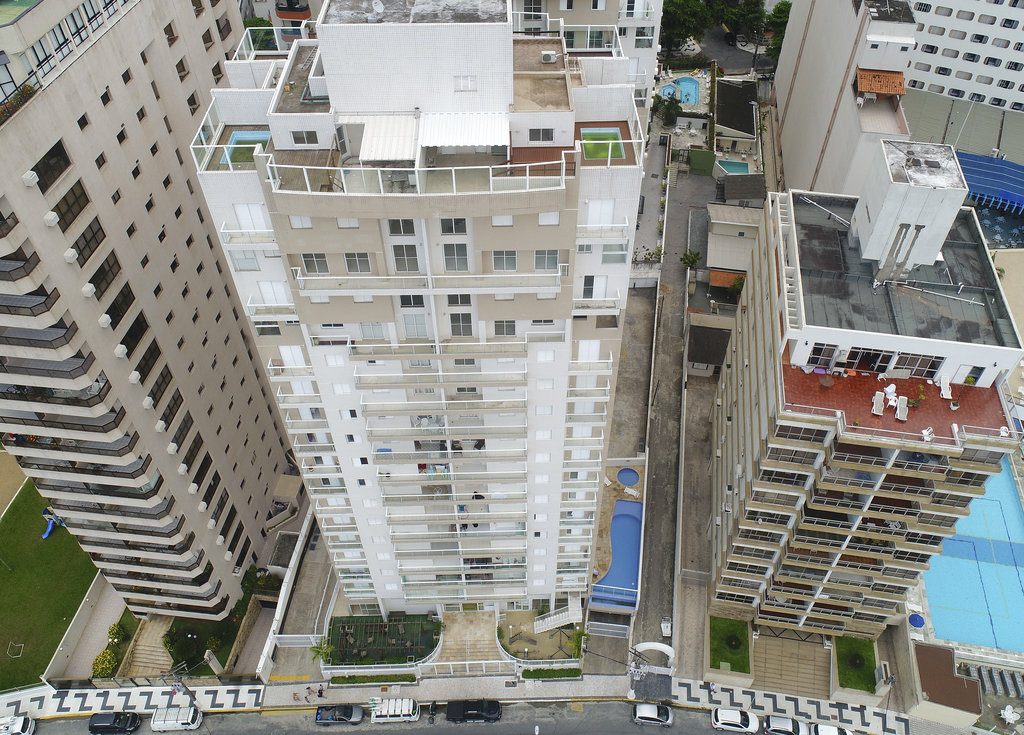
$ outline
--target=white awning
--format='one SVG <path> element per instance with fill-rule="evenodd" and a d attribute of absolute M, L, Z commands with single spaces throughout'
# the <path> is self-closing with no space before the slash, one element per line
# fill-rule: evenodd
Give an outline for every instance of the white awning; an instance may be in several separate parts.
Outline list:
<path fill-rule="evenodd" d="M 504 113 L 474 112 L 463 113 L 423 113 L 420 120 L 420 147 L 444 147 L 509 146 L 510 132 L 508 115 Z"/>
<path fill-rule="evenodd" d="M 417 124 L 416 116 L 410 115 L 384 115 L 359 116 L 349 115 L 340 116 L 337 121 L 339 125 L 364 125 L 359 151 L 359 159 L 365 161 L 416 161 L 418 151 L 416 138 Z"/>

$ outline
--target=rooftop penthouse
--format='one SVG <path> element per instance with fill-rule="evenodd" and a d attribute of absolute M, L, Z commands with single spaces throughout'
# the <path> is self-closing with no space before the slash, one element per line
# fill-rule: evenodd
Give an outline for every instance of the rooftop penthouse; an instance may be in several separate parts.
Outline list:
<path fill-rule="evenodd" d="M 320 24 L 354 24 L 377 23 L 405 24 L 410 23 L 499 23 L 508 21 L 509 5 L 505 0 L 329 0 L 325 4 L 319 20 Z"/>
<path fill-rule="evenodd" d="M 910 3 L 906 0 L 853 0 L 855 7 L 859 10 L 861 3 L 867 6 L 868 12 L 872 19 L 884 22 L 905 23 L 915 23 Z"/>
<path fill-rule="evenodd" d="M 961 208 L 934 264 L 915 266 L 906 280 L 879 279 L 879 262 L 862 257 L 860 241 L 851 233 L 851 223 L 859 198 L 796 192 L 792 192 L 792 214 L 796 248 L 787 251 L 787 264 L 798 268 L 804 323 L 811 326 L 1017 348 L 1020 344 L 974 213 L 970 208 Z M 937 168 L 934 176 L 949 178 L 951 173 Z"/>

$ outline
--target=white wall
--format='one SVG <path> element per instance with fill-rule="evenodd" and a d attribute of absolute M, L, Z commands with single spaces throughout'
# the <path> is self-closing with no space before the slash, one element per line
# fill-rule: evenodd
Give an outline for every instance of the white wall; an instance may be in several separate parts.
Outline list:
<path fill-rule="evenodd" d="M 511 25 L 506 23 L 442 24 L 382 24 L 320 24 L 318 35 L 329 97 L 334 108 L 341 112 L 410 111 L 417 107 L 426 112 L 470 111 L 481 112 L 507 112 L 512 101 L 512 54 Z M 455 76 L 470 75 L 475 77 L 476 91 L 455 92 Z M 395 94 L 380 94 L 385 89 L 395 89 Z"/>
<path fill-rule="evenodd" d="M 528 147 L 532 146 L 551 147 L 555 146 L 566 147 L 572 147 L 574 143 L 575 116 L 571 110 L 564 111 L 546 111 L 514 112 L 509 114 L 509 119 L 512 147 Z M 529 142 L 529 131 L 533 128 L 552 128 L 554 137 L 552 142 L 533 143 Z M 552 152 L 552 160 L 557 160 L 561 155 Z"/>
<path fill-rule="evenodd" d="M 250 89 L 224 89 L 218 88 L 213 90 L 216 107 L 222 123 L 226 125 L 265 125 L 267 121 L 267 115 L 274 93 L 273 89 L 262 90 Z"/>
<path fill-rule="evenodd" d="M 323 113 L 300 113 L 292 114 L 272 113 L 264 117 L 269 124 L 272 138 L 275 149 L 328 149 L 333 147 L 336 133 L 334 122 L 334 115 L 329 112 Z M 317 143 L 312 145 L 298 145 L 293 142 L 292 131 L 315 131 L 317 135 Z"/>

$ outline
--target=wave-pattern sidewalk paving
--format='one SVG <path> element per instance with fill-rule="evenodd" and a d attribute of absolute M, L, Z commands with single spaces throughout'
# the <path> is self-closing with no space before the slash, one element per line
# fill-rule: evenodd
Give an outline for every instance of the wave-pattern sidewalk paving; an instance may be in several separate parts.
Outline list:
<path fill-rule="evenodd" d="M 148 687 L 107 689 L 54 690 L 46 686 L 0 694 L 0 718 L 7 716 L 27 716 L 39 718 L 118 711 L 150 712 L 159 708 L 188 704 L 187 695 L 174 693 L 170 687 Z M 264 686 L 258 685 L 199 687 L 191 689 L 202 711 L 210 712 L 260 709 L 263 705 Z"/>

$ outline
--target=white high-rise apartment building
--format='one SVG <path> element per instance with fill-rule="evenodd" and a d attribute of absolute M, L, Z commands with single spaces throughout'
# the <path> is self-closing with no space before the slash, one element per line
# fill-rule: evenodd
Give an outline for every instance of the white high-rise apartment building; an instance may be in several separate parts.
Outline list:
<path fill-rule="evenodd" d="M 357 613 L 530 605 L 545 600 L 557 608 L 587 590 L 602 460 L 611 405 L 642 169 L 643 143 L 628 58 L 567 50 L 562 33 L 521 34 L 521 21 L 504 1 L 327 0 L 311 37 L 280 47 L 252 30 L 226 68 L 230 89 L 214 89 L 214 101 L 193 145 L 200 179 L 238 290 L 255 324 L 257 339 L 348 605 Z"/>
<path fill-rule="evenodd" d="M 1024 110 L 1024 0 L 937 0 L 933 2 L 913 2 L 913 11 L 917 24 L 917 44 L 910 58 L 911 63 L 907 72 L 908 86 L 992 106 L 1020 111 Z"/>
<path fill-rule="evenodd" d="M 241 26 L 236 2 L 224 0 L 157 3 L 134 0 L 43 0 L 0 4 L 0 86 L 4 101 L 0 122 L 0 424 L 3 443 L 134 613 L 224 617 L 240 594 L 240 575 L 263 547 L 263 528 L 279 473 L 286 469 L 285 451 L 263 379 L 251 359 L 239 301 L 221 275 L 222 267 L 187 145 Z"/>
<path fill-rule="evenodd" d="M 518 15 L 517 25 L 524 31 L 544 30 L 560 28 L 568 49 L 625 57 L 629 59 L 629 79 L 635 86 L 635 97 L 644 105 L 653 86 L 654 76 L 657 72 L 662 0 L 513 0 L 514 8 Z"/>

